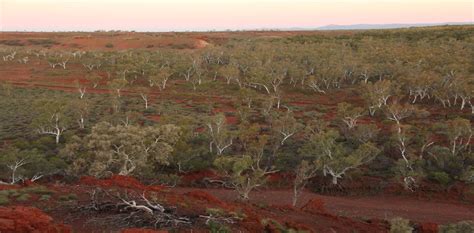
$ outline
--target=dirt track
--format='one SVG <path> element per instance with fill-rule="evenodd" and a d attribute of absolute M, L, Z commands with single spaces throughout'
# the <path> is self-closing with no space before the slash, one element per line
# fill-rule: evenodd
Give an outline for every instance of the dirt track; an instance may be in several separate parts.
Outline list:
<path fill-rule="evenodd" d="M 474 220 L 474 205 L 450 203 L 444 203 L 439 200 L 427 201 L 406 197 L 382 196 L 356 197 L 344 197 L 326 196 L 308 192 L 304 192 L 301 197 L 298 206 L 301 206 L 311 199 L 315 198 L 319 198 L 323 200 L 328 211 L 334 214 L 353 218 L 366 219 L 374 218 L 381 219 L 390 219 L 394 217 L 403 217 L 418 222 L 431 222 L 440 224 L 451 223 L 466 220 Z M 291 205 L 292 192 L 288 190 L 265 190 L 251 193 L 251 203 L 264 203 L 270 205 Z M 201 189 L 201 191 L 207 192 L 225 201 L 235 201 L 237 196 L 235 192 L 231 190 L 219 189 Z M 176 188 L 175 191 L 179 193 L 184 193 L 197 189 L 191 188 Z"/>

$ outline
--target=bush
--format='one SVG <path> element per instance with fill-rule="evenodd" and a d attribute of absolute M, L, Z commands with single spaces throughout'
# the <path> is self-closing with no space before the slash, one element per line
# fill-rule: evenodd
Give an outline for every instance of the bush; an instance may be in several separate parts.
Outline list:
<path fill-rule="evenodd" d="M 31 197 L 31 195 L 26 193 L 22 194 L 15 199 L 18 201 L 22 201 L 20 202 L 28 201 Z"/>
<path fill-rule="evenodd" d="M 104 46 L 107 48 L 113 48 L 114 46 L 112 43 L 108 43 Z"/>
<path fill-rule="evenodd" d="M 173 174 L 160 174 L 156 177 L 159 181 L 160 185 L 175 186 L 179 184 L 181 179 L 181 177 L 177 175 Z"/>
<path fill-rule="evenodd" d="M 59 197 L 59 200 L 62 201 L 68 201 L 77 200 L 77 198 L 78 198 L 76 194 L 65 194 L 67 195 L 63 195 Z"/>
<path fill-rule="evenodd" d="M 474 166 L 471 166 L 466 169 L 465 170 L 461 176 L 461 180 L 465 181 L 467 183 L 474 183 Z"/>
<path fill-rule="evenodd" d="M 40 196 L 39 201 L 48 201 L 51 197 L 51 195 L 41 195 L 41 198 Z"/>
<path fill-rule="evenodd" d="M 220 223 L 212 221 L 210 221 L 208 225 L 209 227 L 209 232 L 212 233 L 228 233 L 232 232 L 228 227 Z"/>
<path fill-rule="evenodd" d="M 10 201 L 7 195 L 1 194 L 0 195 L 0 205 L 5 205 L 9 203 Z"/>
<path fill-rule="evenodd" d="M 413 232 L 413 228 L 414 227 L 410 226 L 410 222 L 409 220 L 398 217 L 391 220 L 390 221 L 390 233 L 411 233 Z"/>
<path fill-rule="evenodd" d="M 474 221 L 462 221 L 454 224 L 444 225 L 440 227 L 440 233 L 469 233 L 474 232 Z"/>
<path fill-rule="evenodd" d="M 430 173 L 429 178 L 429 179 L 434 181 L 442 185 L 446 186 L 452 181 L 450 177 L 447 173 L 441 171 L 439 172 L 434 172 Z"/>
<path fill-rule="evenodd" d="M 56 193 L 52 190 L 51 190 L 44 186 L 34 186 L 22 190 L 22 192 L 33 193 L 33 194 L 44 195 L 50 195 Z"/>

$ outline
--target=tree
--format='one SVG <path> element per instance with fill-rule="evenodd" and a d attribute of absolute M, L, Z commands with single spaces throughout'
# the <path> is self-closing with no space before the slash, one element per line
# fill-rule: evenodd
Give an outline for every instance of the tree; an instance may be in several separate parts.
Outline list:
<path fill-rule="evenodd" d="M 368 105 L 370 115 L 372 116 L 375 114 L 376 110 L 381 108 L 382 106 L 386 105 L 389 98 L 394 95 L 398 92 L 398 87 L 389 80 L 383 80 L 373 83 L 369 83 L 365 84 L 364 93 L 363 91 L 362 95 Z"/>
<path fill-rule="evenodd" d="M 298 123 L 298 122 L 294 117 L 292 112 L 291 111 L 287 111 L 287 112 L 276 118 L 272 123 L 272 129 L 277 132 L 281 135 L 280 144 L 283 145 L 285 141 L 291 137 L 296 133 L 298 132 L 302 125 Z"/>
<path fill-rule="evenodd" d="M 204 66 L 205 66 L 204 62 L 202 61 L 194 65 L 195 73 L 195 77 L 190 80 L 193 86 L 193 89 L 196 90 L 196 85 L 200 85 L 204 82 L 204 78 L 205 78 L 208 72 Z"/>
<path fill-rule="evenodd" d="M 195 62 L 197 62 L 192 56 L 190 59 L 182 58 L 178 60 L 176 65 L 176 69 L 181 76 L 183 76 L 186 81 L 189 81 L 191 78 L 195 73 Z"/>
<path fill-rule="evenodd" d="M 254 90 L 247 88 L 241 88 L 239 91 L 238 97 L 241 103 L 246 105 L 248 108 L 252 108 L 253 103 L 257 97 L 258 95 Z"/>
<path fill-rule="evenodd" d="M 316 176 L 317 172 L 320 167 L 316 164 L 312 164 L 309 162 L 305 160 L 303 160 L 297 168 L 296 171 L 296 175 L 293 184 L 293 194 L 292 205 L 295 207 L 300 196 L 302 191 L 305 187 L 309 179 L 310 179 Z"/>
<path fill-rule="evenodd" d="M 342 154 L 336 149 L 333 159 L 327 159 L 324 163 L 324 173 L 329 173 L 332 177 L 332 183 L 337 185 L 337 180 L 341 178 L 349 169 L 353 169 L 358 167 L 373 160 L 380 150 L 376 148 L 374 144 L 370 143 L 365 143 L 358 147 L 355 151 L 351 152 L 344 152 L 348 154 Z"/>
<path fill-rule="evenodd" d="M 58 144 L 61 136 L 66 129 L 69 125 L 70 121 L 70 117 L 66 113 L 67 104 L 64 100 L 58 99 L 59 100 L 39 99 L 34 104 L 37 109 L 38 114 L 36 118 L 34 119 L 33 124 L 37 129 L 38 133 L 43 134 L 56 136 L 55 137 L 56 144 Z"/>
<path fill-rule="evenodd" d="M 277 108 L 280 108 L 281 98 L 282 92 L 280 88 L 288 74 L 288 64 L 284 61 L 275 61 L 270 58 L 263 58 L 262 64 L 256 64 L 256 67 L 253 67 L 249 84 L 250 87 L 256 88 L 260 89 L 263 88 L 267 94 L 276 99 Z"/>
<path fill-rule="evenodd" d="M 7 54 L 2 56 L 3 57 L 3 61 L 10 61 L 14 60 L 17 53 L 17 51 L 11 51 L 11 52 Z"/>
<path fill-rule="evenodd" d="M 82 84 L 79 80 L 76 80 L 75 83 L 75 85 L 77 89 L 78 90 L 80 95 L 80 99 L 83 99 L 85 95 L 87 88 L 86 86 Z"/>
<path fill-rule="evenodd" d="M 413 99 L 412 103 L 414 104 L 418 100 L 422 101 L 422 100 L 426 98 L 430 98 L 433 90 L 437 75 L 437 74 L 433 72 L 429 72 L 425 71 L 426 72 L 421 72 L 416 74 L 415 77 L 410 77 L 407 81 L 408 88 L 409 92 L 409 95 L 413 97 Z"/>
<path fill-rule="evenodd" d="M 338 182 L 338 181 L 348 170 L 356 168 L 364 164 L 369 162 L 376 157 L 376 156 L 380 151 L 371 143 L 366 143 L 361 145 L 355 150 L 346 146 L 343 143 L 335 141 L 340 137 L 338 132 L 333 130 L 326 130 L 326 131 L 311 135 L 309 139 L 302 149 L 301 151 L 304 155 L 315 158 L 315 160 L 322 164 L 322 169 L 325 176 L 329 174 L 332 178 L 332 182 L 335 186 Z"/>
<path fill-rule="evenodd" d="M 232 80 L 234 80 L 238 78 L 240 72 L 236 65 L 230 64 L 228 64 L 230 65 L 222 66 L 220 67 L 219 72 L 226 80 L 227 85 L 229 85 L 230 84 Z"/>
<path fill-rule="evenodd" d="M 166 89 L 166 85 L 169 79 L 173 74 L 172 70 L 168 67 L 162 67 L 164 68 L 160 68 L 156 73 L 152 74 L 148 77 L 149 85 L 151 87 L 157 86 L 160 90 L 160 91 Z"/>
<path fill-rule="evenodd" d="M 98 177 L 105 175 L 108 172 L 121 175 L 131 175 L 155 165 L 165 165 L 169 164 L 171 154 L 173 150 L 173 146 L 180 137 L 180 128 L 173 125 L 169 125 L 142 127 L 129 125 L 125 126 L 120 125 L 114 126 L 105 122 L 101 122 L 93 127 L 91 133 L 83 138 L 76 137 L 63 149 L 62 154 L 72 161 L 70 170 L 75 174 L 86 174 Z"/>
<path fill-rule="evenodd" d="M 60 66 L 64 69 L 66 69 L 66 65 L 69 61 L 71 57 L 71 54 L 65 53 L 61 53 L 57 54 L 54 54 L 48 57 L 48 62 L 50 66 L 54 69 L 55 67 L 59 65 Z"/>
<path fill-rule="evenodd" d="M 97 88 L 97 87 L 102 79 L 102 77 L 96 73 L 89 73 L 86 75 L 86 79 L 92 84 L 93 88 Z"/>
<path fill-rule="evenodd" d="M 84 129 L 85 128 L 86 120 L 90 113 L 91 109 L 91 104 L 89 100 L 85 99 L 82 99 L 78 100 L 73 100 L 68 106 L 69 111 L 72 113 L 74 119 L 78 119 L 76 120 L 80 129 Z"/>
<path fill-rule="evenodd" d="M 92 53 L 93 52 L 88 52 L 83 56 L 81 56 L 82 64 L 88 71 L 92 71 L 95 67 L 95 69 L 99 69 L 101 67 L 102 63 L 101 59 L 100 54 Z M 75 54 L 76 53 L 72 54 L 75 55 Z"/>
<path fill-rule="evenodd" d="M 212 153 L 215 146 L 217 155 L 222 155 L 225 149 L 231 146 L 233 142 L 233 136 L 231 132 L 227 129 L 226 124 L 226 119 L 223 114 L 219 114 L 209 118 L 206 124 L 211 141 L 210 140 L 209 149 Z"/>
<path fill-rule="evenodd" d="M 386 107 L 386 115 L 389 120 L 395 121 L 396 125 L 396 129 L 400 153 L 408 168 L 410 164 L 407 153 L 407 146 L 408 136 L 404 130 L 405 129 L 401 122 L 402 120 L 411 116 L 415 114 L 417 110 L 414 106 L 407 104 L 403 105 L 395 101 Z"/>
<path fill-rule="evenodd" d="M 343 122 L 344 122 L 349 129 L 353 129 L 357 124 L 357 120 L 362 116 L 363 116 L 363 109 L 359 107 L 355 107 L 348 103 L 344 102 L 343 103 L 339 103 L 337 106 L 337 117 Z"/>
<path fill-rule="evenodd" d="M 113 79 L 109 84 L 110 88 L 111 88 L 116 91 L 117 96 L 120 97 L 121 97 L 121 90 L 127 86 L 128 85 L 128 81 L 123 79 Z"/>
<path fill-rule="evenodd" d="M 47 165 L 48 161 L 45 160 L 43 156 L 39 154 L 37 150 L 20 150 L 16 148 L 4 148 L 0 153 L 0 167 L 6 167 L 10 172 L 10 184 L 15 184 L 20 181 L 28 179 L 33 182 L 43 177 L 49 169 Z"/>
<path fill-rule="evenodd" d="M 354 138 L 360 143 L 366 143 L 372 140 L 377 137 L 377 136 L 380 131 L 376 124 L 359 124 L 350 132 L 350 136 Z"/>
<path fill-rule="evenodd" d="M 149 97 L 151 92 L 150 88 L 144 87 L 140 87 L 136 89 L 137 92 L 140 96 L 144 102 L 145 104 L 145 109 L 148 109 L 149 105 Z"/>
<path fill-rule="evenodd" d="M 469 120 L 461 118 L 457 118 L 452 120 L 448 120 L 445 124 L 445 130 L 441 132 L 446 136 L 449 142 L 451 154 L 454 156 L 457 155 L 464 150 L 470 150 L 471 143 L 473 134 L 472 126 Z"/>
<path fill-rule="evenodd" d="M 388 119 L 395 122 L 396 133 L 395 135 L 397 143 L 398 148 L 401 156 L 403 160 L 404 166 L 399 166 L 400 173 L 404 176 L 403 180 L 406 188 L 413 191 L 413 187 L 415 187 L 417 182 L 416 181 L 415 176 L 417 176 L 417 171 L 413 166 L 415 157 L 411 156 L 409 145 L 411 139 L 410 132 L 411 126 L 402 124 L 402 120 L 411 116 L 421 113 L 415 106 L 407 104 L 399 104 L 397 100 L 387 105 L 385 111 Z"/>
<path fill-rule="evenodd" d="M 266 136 L 255 135 L 255 140 L 246 146 L 246 152 L 244 155 L 234 156 L 219 156 L 214 162 L 214 164 L 222 174 L 229 179 L 228 184 L 238 192 L 240 198 L 244 200 L 249 200 L 249 193 L 256 188 L 264 184 L 268 175 L 277 171 L 272 168 L 273 167 L 263 166 L 264 148 L 267 143 L 268 139 Z"/>

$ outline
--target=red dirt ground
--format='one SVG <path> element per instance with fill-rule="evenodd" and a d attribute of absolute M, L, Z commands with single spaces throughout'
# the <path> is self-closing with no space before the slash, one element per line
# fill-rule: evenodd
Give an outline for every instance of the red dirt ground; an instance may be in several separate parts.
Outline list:
<path fill-rule="evenodd" d="M 441 224 L 474 219 L 474 204 L 456 203 L 444 203 L 443 200 L 430 201 L 418 200 L 412 197 L 382 196 L 356 197 L 346 197 L 326 196 L 308 192 L 304 192 L 299 201 L 299 207 L 311 200 L 321 200 L 324 204 L 324 208 L 329 212 L 333 214 L 354 218 L 371 219 L 369 218 L 384 219 L 390 219 L 394 217 L 403 217 L 418 222 L 431 222 Z M 264 203 L 268 205 L 291 205 L 292 192 L 289 190 L 265 190 L 251 193 L 251 203 Z M 237 196 L 233 190 L 217 189 L 202 189 L 202 191 L 211 193 L 217 197 L 225 201 L 237 201 Z M 188 192 L 197 189 L 181 188 L 177 188 L 176 191 L 180 193 Z"/>

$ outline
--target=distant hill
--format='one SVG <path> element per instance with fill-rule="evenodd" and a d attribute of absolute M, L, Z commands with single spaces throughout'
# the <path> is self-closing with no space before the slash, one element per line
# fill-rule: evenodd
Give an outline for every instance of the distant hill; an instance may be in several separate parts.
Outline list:
<path fill-rule="evenodd" d="M 447 22 L 445 23 L 430 23 L 408 24 L 364 24 L 342 25 L 329 25 L 316 28 L 316 30 L 357 30 L 378 29 L 394 29 L 399 28 L 420 27 L 432 26 L 453 25 L 472 25 L 474 22 Z"/>

